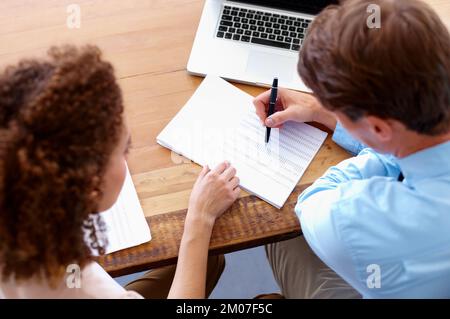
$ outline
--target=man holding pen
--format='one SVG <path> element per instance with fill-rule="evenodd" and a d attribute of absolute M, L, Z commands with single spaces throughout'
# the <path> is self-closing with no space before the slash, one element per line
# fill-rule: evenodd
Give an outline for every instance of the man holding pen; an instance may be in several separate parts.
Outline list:
<path fill-rule="evenodd" d="M 316 122 L 324 124 L 334 131 L 333 140 L 356 156 L 332 167 L 310 187 L 299 196 L 296 211 L 301 223 L 303 236 L 295 239 L 266 246 L 267 255 L 282 293 L 286 298 L 361 298 L 450 297 L 450 36 L 448 30 L 429 6 L 418 0 L 350 0 L 324 10 L 315 20 L 301 49 L 298 70 L 304 82 L 312 89 L 314 96 L 282 89 L 278 90 L 277 112 L 267 118 L 269 91 L 257 97 L 254 102 L 258 116 L 268 127 L 281 127 L 285 121 Z M 367 6 L 375 3 L 381 11 L 381 28 L 370 28 L 367 23 Z"/>

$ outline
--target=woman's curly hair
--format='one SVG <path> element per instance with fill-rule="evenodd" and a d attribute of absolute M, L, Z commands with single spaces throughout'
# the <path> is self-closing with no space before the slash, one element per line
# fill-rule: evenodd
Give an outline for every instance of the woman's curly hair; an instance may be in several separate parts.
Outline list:
<path fill-rule="evenodd" d="M 83 266 L 90 260 L 91 248 L 101 253 L 106 243 L 98 235 L 103 233 L 102 221 L 97 213 L 103 178 L 110 157 L 119 140 L 123 127 L 123 107 L 120 89 L 117 85 L 112 65 L 102 60 L 100 50 L 93 46 L 78 48 L 72 46 L 52 47 L 48 53 L 49 58 L 41 60 L 23 60 L 18 65 L 8 67 L 0 76 L 0 264 L 3 280 L 13 277 L 17 281 L 33 278 L 46 279 L 51 283 L 61 279 L 67 266 L 73 262 Z"/>

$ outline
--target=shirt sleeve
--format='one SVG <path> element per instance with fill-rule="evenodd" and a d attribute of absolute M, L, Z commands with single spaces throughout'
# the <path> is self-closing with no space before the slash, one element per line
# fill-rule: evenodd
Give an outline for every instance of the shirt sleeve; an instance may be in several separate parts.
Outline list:
<path fill-rule="evenodd" d="M 371 177 L 381 176 L 396 179 L 400 171 L 398 166 L 392 157 L 378 154 L 371 149 L 366 148 L 357 156 L 344 161 L 328 170 L 327 172 L 300 195 L 296 207 L 296 212 L 300 220 L 302 231 L 309 245 L 319 258 L 356 289 L 361 292 L 365 289 L 358 278 L 351 254 L 344 241 L 334 218 L 347 214 L 352 214 L 353 212 L 342 211 L 340 204 L 343 200 L 348 200 L 348 196 L 363 196 L 369 200 L 377 197 L 376 190 L 372 195 L 371 189 L 364 186 Z"/>
<path fill-rule="evenodd" d="M 332 139 L 334 142 L 354 155 L 355 155 L 361 152 L 366 146 L 351 136 L 342 126 L 338 121 L 335 130 L 333 134 Z"/>
<path fill-rule="evenodd" d="M 312 195 L 322 191 L 336 189 L 340 184 L 349 182 L 353 180 L 361 180 L 370 178 L 376 176 L 380 176 L 397 178 L 400 173 L 400 169 L 393 156 L 387 155 L 382 155 L 377 153 L 371 149 L 365 148 L 358 156 L 345 160 L 337 165 L 330 168 L 326 171 L 324 175 L 317 180 L 299 196 L 298 203 L 300 203 Z"/>
<path fill-rule="evenodd" d="M 299 216 L 303 234 L 310 247 L 319 258 L 329 267 L 354 288 L 361 292 L 363 288 L 360 281 L 350 252 L 341 238 L 340 233 L 333 221 L 333 214 L 336 208 L 334 204 L 339 202 L 339 194 L 338 190 L 328 190 L 320 193 L 320 196 L 316 195 L 297 205 L 296 211 Z"/>

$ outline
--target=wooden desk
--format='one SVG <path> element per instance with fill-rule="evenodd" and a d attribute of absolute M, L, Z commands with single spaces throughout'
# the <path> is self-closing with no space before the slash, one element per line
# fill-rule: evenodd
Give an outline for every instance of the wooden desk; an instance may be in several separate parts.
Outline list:
<path fill-rule="evenodd" d="M 200 169 L 194 164 L 175 164 L 170 152 L 156 144 L 156 136 L 185 103 L 203 79 L 186 74 L 186 66 L 200 17 L 203 4 L 202 0 L 110 0 L 106 1 L 94 0 L 1 0 L 0 5 L 0 67 L 16 62 L 21 58 L 42 56 L 51 45 L 68 43 L 81 44 L 90 43 L 98 45 L 103 51 L 106 58 L 114 64 L 119 82 L 123 90 L 127 119 L 132 135 L 133 145 L 129 157 L 129 165 L 144 212 L 151 225 L 153 240 L 149 243 L 104 257 L 100 261 L 112 275 L 120 275 L 175 262 L 183 227 L 184 216 L 191 188 Z M 214 230 L 211 245 L 212 253 L 229 252 L 295 236 L 300 233 L 300 227 L 293 210 L 296 198 L 303 189 L 317 178 L 329 167 L 348 157 L 347 153 L 338 147 L 328 138 L 285 206 L 280 211 L 244 192 L 229 212 L 219 220 Z M 75 2 L 81 6 L 81 29 L 70 29 L 66 27 L 67 5 Z M 429 0 L 445 21 L 450 27 L 450 2 L 446 0 Z M 242 85 L 236 85 L 252 95 L 260 93 L 263 89 Z"/>

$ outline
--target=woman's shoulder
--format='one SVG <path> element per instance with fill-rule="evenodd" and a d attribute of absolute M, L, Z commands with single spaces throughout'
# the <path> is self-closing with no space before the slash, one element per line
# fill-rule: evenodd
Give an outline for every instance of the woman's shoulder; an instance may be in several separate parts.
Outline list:
<path fill-rule="evenodd" d="M 79 299 L 94 298 L 105 299 L 112 298 L 116 299 L 129 298 L 143 298 L 134 291 L 127 291 L 120 285 L 96 262 L 91 262 L 81 269 L 75 264 L 67 266 L 67 272 L 58 286 L 54 288 L 50 287 L 47 282 L 31 279 L 24 282 L 17 282 L 13 279 L 9 279 L 4 282 L 0 273 L 0 298 L 55 298 Z"/>

